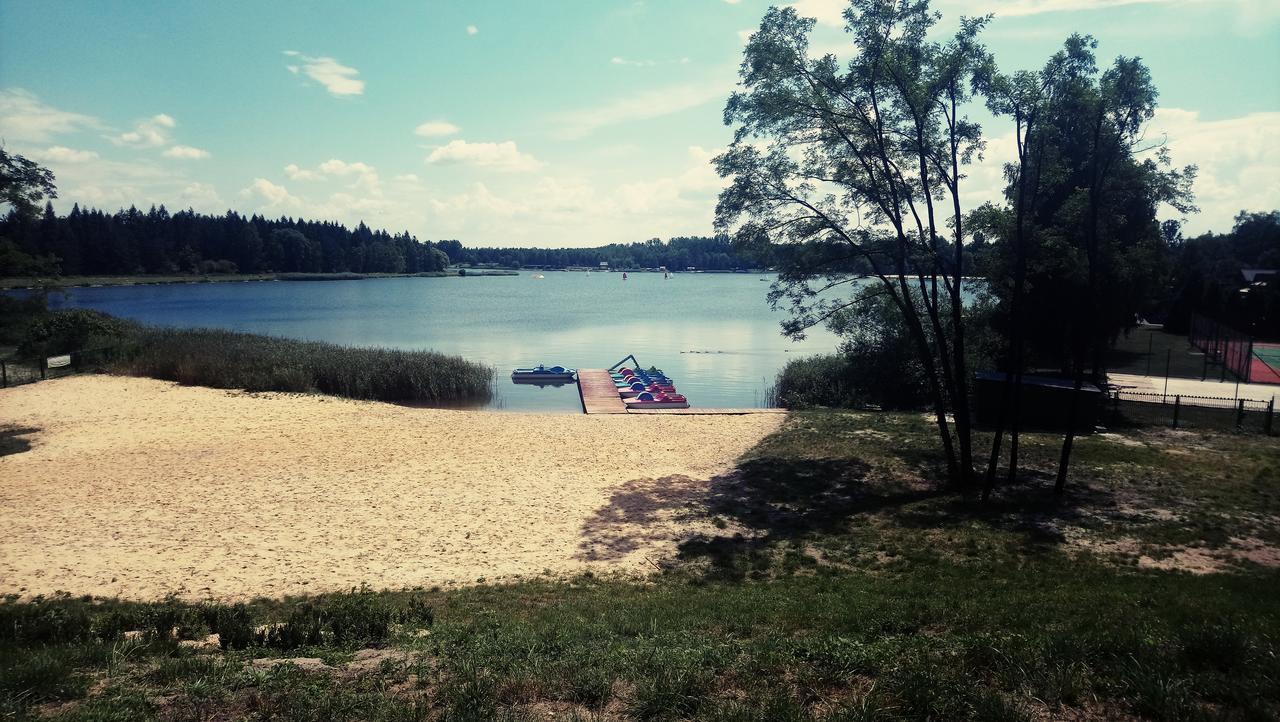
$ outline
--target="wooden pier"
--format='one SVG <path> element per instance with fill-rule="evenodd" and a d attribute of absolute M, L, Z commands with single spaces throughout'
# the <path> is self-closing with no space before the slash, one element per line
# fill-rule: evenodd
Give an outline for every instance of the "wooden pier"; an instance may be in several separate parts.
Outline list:
<path fill-rule="evenodd" d="M 578 385 L 585 414 L 627 414 L 627 409 L 620 396 L 616 386 L 609 371 L 598 369 L 581 369 L 577 371 Z"/>
<path fill-rule="evenodd" d="M 609 371 L 597 369 L 582 369 L 577 372 L 578 385 L 584 413 L 589 414 L 666 414 L 689 415 L 735 415 L 769 413 L 787 413 L 786 409 L 770 408 L 699 408 L 675 409 L 628 409 L 620 396 L 617 388 Z"/>

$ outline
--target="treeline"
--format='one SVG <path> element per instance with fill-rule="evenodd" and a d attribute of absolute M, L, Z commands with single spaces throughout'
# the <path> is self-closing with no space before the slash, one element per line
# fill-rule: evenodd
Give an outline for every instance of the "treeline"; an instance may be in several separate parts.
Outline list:
<path fill-rule="evenodd" d="M 613 244 L 590 248 L 467 248 L 457 241 L 442 241 L 437 243 L 455 263 L 492 264 L 504 267 L 530 267 L 561 268 L 573 266 L 596 267 L 604 261 L 612 268 L 621 270 L 665 267 L 671 270 L 697 269 L 722 271 L 753 268 L 771 265 L 768 259 L 749 258 L 735 251 L 727 236 L 711 237 L 675 237 L 666 242 L 656 238 L 631 244 Z"/>
<path fill-rule="evenodd" d="M 450 258 L 434 244 L 420 241 L 407 232 L 395 234 L 372 230 L 363 223 L 350 230 L 338 223 L 242 215 L 232 211 L 218 217 L 188 210 L 170 213 L 163 206 L 144 212 L 134 207 L 111 214 L 95 209 L 81 209 L 77 204 L 68 215 L 59 217 L 47 203 L 42 214 L 9 213 L 0 223 L 0 276 L 62 275 L 139 275 L 143 274 L 300 272 L 315 273 L 417 273 L 443 270 Z"/>
<path fill-rule="evenodd" d="M 42 213 L 11 213 L 0 221 L 0 276 L 261 273 L 414 273 L 440 271 L 451 264 L 557 268 L 576 266 L 598 267 L 603 261 L 616 269 L 658 268 L 726 271 L 770 266 L 771 258 L 749 258 L 735 251 L 726 237 L 686 237 L 586 248 L 468 248 L 456 240 L 422 242 L 407 232 L 395 234 L 372 230 L 363 223 L 350 230 L 338 223 L 242 215 L 233 211 L 215 217 L 188 210 L 171 213 L 162 205 L 145 212 L 133 207 L 112 213 L 74 206 L 69 214 L 59 217 L 48 203 Z"/>
<path fill-rule="evenodd" d="M 1207 233 L 1191 239 L 1172 238 L 1169 287 L 1170 297 L 1163 322 L 1166 330 L 1184 334 L 1188 330 L 1192 313 L 1198 313 L 1212 317 L 1256 337 L 1280 340 L 1280 278 L 1275 274 L 1261 283 L 1250 285 L 1241 271 L 1247 269 L 1280 269 L 1280 211 L 1253 213 L 1243 211 L 1236 216 L 1233 230 L 1227 234 Z"/>

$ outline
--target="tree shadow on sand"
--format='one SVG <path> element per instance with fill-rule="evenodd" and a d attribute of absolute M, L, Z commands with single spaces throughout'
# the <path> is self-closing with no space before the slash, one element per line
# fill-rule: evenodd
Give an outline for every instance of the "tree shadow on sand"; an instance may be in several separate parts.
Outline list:
<path fill-rule="evenodd" d="M 741 579 L 745 570 L 770 565 L 768 550 L 781 542 L 807 543 L 847 535 L 861 524 L 864 542 L 869 528 L 906 532 L 914 545 L 926 545 L 930 530 L 960 530 L 974 524 L 1008 532 L 1029 551 L 1048 550 L 1066 542 L 1065 528 L 1116 521 L 1117 506 L 1113 493 L 1083 484 L 1074 485 L 1064 497 L 1054 496 L 1052 473 L 1028 467 L 1014 484 L 1000 487 L 990 500 L 983 502 L 974 494 L 962 494 L 943 487 L 940 455 L 916 448 L 877 448 L 873 463 L 858 457 L 817 457 L 772 453 L 767 440 L 740 459 L 732 471 L 705 481 L 679 476 L 635 480 L 618 489 L 584 526 L 579 558 L 590 560 L 614 560 L 656 542 L 676 542 L 679 562 L 707 562 L 711 576 Z"/>
<path fill-rule="evenodd" d="M 0 425 L 0 457 L 26 452 L 32 447 L 28 437 L 38 432 L 38 428 L 13 425 Z"/>

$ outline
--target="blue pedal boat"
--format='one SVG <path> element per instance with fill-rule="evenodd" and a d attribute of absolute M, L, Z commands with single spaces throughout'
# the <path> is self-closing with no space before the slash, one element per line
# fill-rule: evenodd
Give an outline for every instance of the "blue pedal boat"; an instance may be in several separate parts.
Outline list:
<path fill-rule="evenodd" d="M 541 364 L 532 368 L 518 368 L 512 371 L 511 377 L 513 381 L 530 382 L 571 381 L 575 379 L 576 369 L 567 369 L 561 366 L 552 366 L 548 367 Z"/>

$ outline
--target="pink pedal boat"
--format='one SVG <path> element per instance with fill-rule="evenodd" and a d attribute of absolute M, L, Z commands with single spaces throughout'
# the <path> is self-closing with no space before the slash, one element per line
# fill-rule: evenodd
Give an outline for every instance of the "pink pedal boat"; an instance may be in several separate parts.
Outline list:
<path fill-rule="evenodd" d="M 627 409 L 678 409 L 689 408 L 689 403 L 683 395 L 672 393 L 654 393 L 645 390 L 632 399 L 624 399 Z"/>

